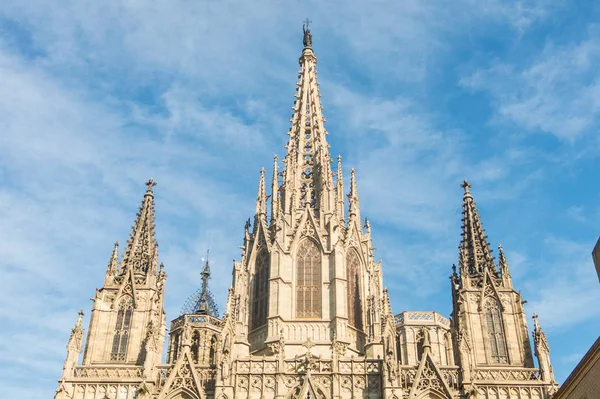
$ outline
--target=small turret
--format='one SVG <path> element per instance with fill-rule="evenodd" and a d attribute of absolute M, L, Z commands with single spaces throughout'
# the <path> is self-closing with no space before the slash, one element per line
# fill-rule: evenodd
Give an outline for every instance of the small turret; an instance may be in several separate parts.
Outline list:
<path fill-rule="evenodd" d="M 542 330 L 538 320 L 538 315 L 534 313 L 533 317 L 534 323 L 534 330 L 532 334 L 534 341 L 535 354 L 538 360 L 542 380 L 549 383 L 555 383 L 552 365 L 550 359 L 550 349 L 545 334 Z"/>
<path fill-rule="evenodd" d="M 211 274 L 209 263 L 209 250 L 207 250 L 207 255 L 205 263 L 201 273 L 202 284 L 200 289 L 194 294 L 188 298 L 181 311 L 182 315 L 187 314 L 207 314 L 218 318 L 219 314 L 218 307 L 208 286 L 208 282 Z"/>
<path fill-rule="evenodd" d="M 71 333 L 67 346 L 67 354 L 63 369 L 63 378 L 71 376 L 74 368 L 77 364 L 78 359 L 80 354 L 81 354 L 83 337 L 84 330 L 82 326 L 82 321 L 84 313 L 81 309 L 78 313 L 78 318 L 76 323 Z"/>
<path fill-rule="evenodd" d="M 106 273 L 105 284 L 111 284 L 114 278 L 118 271 L 119 264 L 118 255 L 118 246 L 120 245 L 115 241 L 113 250 L 107 269 Z"/>

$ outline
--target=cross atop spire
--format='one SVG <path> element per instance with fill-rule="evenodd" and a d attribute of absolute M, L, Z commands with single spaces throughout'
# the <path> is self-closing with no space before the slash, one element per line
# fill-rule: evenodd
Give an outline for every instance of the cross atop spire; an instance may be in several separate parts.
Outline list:
<path fill-rule="evenodd" d="M 471 196 L 470 190 L 471 184 L 465 179 L 461 185 L 461 186 L 464 190 L 464 196 Z"/>

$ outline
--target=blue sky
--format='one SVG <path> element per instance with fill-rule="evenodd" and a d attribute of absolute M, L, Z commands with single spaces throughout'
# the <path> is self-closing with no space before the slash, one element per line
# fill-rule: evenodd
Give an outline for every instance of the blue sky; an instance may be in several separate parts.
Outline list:
<path fill-rule="evenodd" d="M 345 168 L 356 167 L 362 214 L 371 220 L 376 255 L 384 260 L 384 282 L 392 292 L 393 310 L 435 310 L 448 316 L 451 304 L 448 278 L 460 238 L 461 180 L 468 178 L 492 247 L 503 244 L 517 290 L 522 290 L 529 318 L 536 311 L 549 340 L 556 377 L 562 382 L 600 332 L 600 289 L 590 255 L 600 231 L 600 135 L 600 46 L 599 5 L 592 1 L 541 0 L 333 1 L 200 1 L 178 0 L 83 2 L 75 0 L 3 0 L 0 5 L 0 267 L 0 393 L 7 397 L 32 398 L 52 396 L 61 372 L 67 339 L 81 307 L 88 315 L 94 290 L 101 285 L 115 239 L 124 245 L 150 175 L 156 179 L 157 238 L 168 275 L 166 305 L 169 320 L 177 316 L 186 298 L 200 286 L 201 258 L 210 247 L 213 264 L 212 288 L 222 309 L 230 281 L 232 258 L 238 258 L 244 222 L 253 212 L 260 167 L 271 168 L 274 153 L 283 156 L 301 48 L 301 20 L 310 16 L 332 155 L 342 154 Z"/>

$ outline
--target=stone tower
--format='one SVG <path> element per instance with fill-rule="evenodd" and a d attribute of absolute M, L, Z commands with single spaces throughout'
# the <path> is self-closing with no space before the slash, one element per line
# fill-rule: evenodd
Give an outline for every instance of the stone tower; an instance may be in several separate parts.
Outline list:
<path fill-rule="evenodd" d="M 116 242 L 107 268 L 104 284 L 94 295 L 89 328 L 81 366 L 76 365 L 82 346 L 83 330 L 81 324 L 81 313 L 69 341 L 67 357 L 57 398 L 131 397 L 139 389 L 152 388 L 155 369 L 162 361 L 165 326 L 163 305 L 166 274 L 158 261 L 158 245 L 155 239 L 154 227 L 154 198 L 153 187 L 157 184 L 151 179 L 146 183 L 148 187 L 141 204 L 122 261 L 119 263 L 118 246 Z M 97 384 L 103 380 L 114 384 Z"/>
<path fill-rule="evenodd" d="M 536 393 L 542 397 L 553 392 L 556 384 L 552 376 L 547 341 L 543 349 L 538 345 L 539 337 L 542 333 L 536 318 L 534 337 L 540 369 L 534 369 L 523 299 L 513 286 L 508 263 L 502 247 L 499 246 L 499 263 L 495 264 L 470 188 L 470 184 L 465 180 L 462 186 L 464 190 L 462 220 L 462 240 L 459 246 L 459 263 L 458 272 L 454 266 L 452 275 L 453 321 L 452 331 L 457 353 L 457 362 L 461 367 L 461 377 L 463 385 L 474 391 L 484 392 L 489 398 L 490 392 L 508 393 L 520 391 L 510 385 L 515 385 L 513 378 L 524 382 L 529 378 L 537 381 L 536 388 L 528 390 L 525 397 L 535 397 Z M 539 384 L 545 385 L 538 394 Z"/>
<path fill-rule="evenodd" d="M 498 264 L 493 259 L 467 181 L 463 185 L 463 237 L 459 251 L 459 267 L 451 274 L 453 311 L 451 319 L 431 311 L 406 311 L 393 316 L 388 292 L 383 286 L 382 265 L 374 260 L 370 223 L 361 217 L 355 171 L 350 170 L 350 187 L 345 190 L 340 156 L 334 170 L 325 129 L 311 33 L 305 24 L 300 66 L 288 140 L 282 167 L 275 156 L 269 192 L 264 169 L 260 173 L 254 218 L 245 223 L 241 259 L 234 262 L 225 311 L 221 318 L 208 287 L 210 267 L 207 259 L 202 272 L 202 286 L 170 325 L 166 362 L 162 363 L 165 326 L 163 307 L 165 274 L 158 264 L 158 247 L 154 238 L 154 182 L 150 180 L 123 259 L 119 265 L 117 244 L 111 258 L 103 287 L 96 292 L 82 366 L 77 364 L 83 341 L 82 312 L 67 344 L 67 356 L 56 397 L 80 399 L 347 399 L 355 398 L 416 399 L 546 399 L 555 390 L 548 343 L 536 316 L 533 337 L 539 368 L 535 368 L 521 295 L 514 290 L 506 257 L 500 248 Z"/>

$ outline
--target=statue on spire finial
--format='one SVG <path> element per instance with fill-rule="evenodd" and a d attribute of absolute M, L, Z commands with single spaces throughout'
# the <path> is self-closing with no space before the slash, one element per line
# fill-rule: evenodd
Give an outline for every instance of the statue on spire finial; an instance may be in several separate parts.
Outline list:
<path fill-rule="evenodd" d="M 312 35 L 309 28 L 309 25 L 312 21 L 307 18 L 306 19 L 303 23 L 303 34 L 304 32 L 303 40 L 303 44 L 305 48 L 308 47 L 312 47 Z"/>

